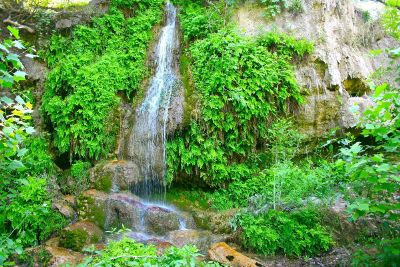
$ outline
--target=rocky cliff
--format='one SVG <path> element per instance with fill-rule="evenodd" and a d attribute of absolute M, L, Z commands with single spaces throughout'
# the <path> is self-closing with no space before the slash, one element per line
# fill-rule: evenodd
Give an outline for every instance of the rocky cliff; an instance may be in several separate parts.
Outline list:
<path fill-rule="evenodd" d="M 301 106 L 297 116 L 297 120 L 303 133 L 311 137 L 320 137 L 334 127 L 349 128 L 356 124 L 357 117 L 348 109 L 357 104 L 361 112 L 372 103 L 368 96 L 369 90 L 369 79 L 376 69 L 390 61 L 384 54 L 373 58 L 370 54 L 370 50 L 393 48 L 397 42 L 392 38 L 387 36 L 379 24 L 379 16 L 384 10 L 385 6 L 379 2 L 371 1 L 325 0 L 310 0 L 304 2 L 304 11 L 299 14 L 285 12 L 271 20 L 264 19 L 264 8 L 251 1 L 247 2 L 237 10 L 234 18 L 241 32 L 248 36 L 256 36 L 268 31 L 274 30 L 293 35 L 298 38 L 305 38 L 315 43 L 315 50 L 314 54 L 296 65 L 296 75 L 305 95 L 305 103 Z M 392 80 L 391 76 L 383 79 Z"/>

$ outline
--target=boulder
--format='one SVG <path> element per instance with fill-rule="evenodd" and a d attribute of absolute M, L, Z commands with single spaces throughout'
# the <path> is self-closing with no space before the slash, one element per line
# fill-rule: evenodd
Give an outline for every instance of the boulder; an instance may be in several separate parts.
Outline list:
<path fill-rule="evenodd" d="M 108 195 L 103 192 L 97 190 L 88 190 L 84 192 L 78 197 L 77 201 L 78 219 L 83 220 L 89 221 L 94 223 L 101 228 L 104 228 L 106 220 L 107 206 L 106 207 Z"/>
<path fill-rule="evenodd" d="M 211 260 L 225 265 L 237 267 L 259 267 L 266 266 L 238 252 L 231 247 L 225 243 L 221 242 L 222 243 L 217 243 L 212 246 L 208 252 L 208 255 Z"/>
<path fill-rule="evenodd" d="M 228 234 L 232 233 L 232 229 L 230 223 L 230 222 L 233 217 L 239 210 L 234 209 L 226 211 L 216 212 L 205 210 L 198 209 L 194 209 L 192 213 L 194 220 L 195 224 L 200 228 L 204 229 L 209 230 L 213 233 L 218 234 Z"/>
<path fill-rule="evenodd" d="M 134 230 L 143 230 L 143 224 L 141 219 L 145 208 L 144 204 L 140 202 L 140 199 L 136 196 L 130 193 L 114 193 L 109 196 L 107 203 L 107 211 L 106 228 L 118 228 L 123 225 Z"/>
<path fill-rule="evenodd" d="M 226 241 L 228 238 L 228 236 L 212 234 L 210 231 L 204 230 L 175 230 L 177 231 L 172 231 L 168 233 L 165 239 L 170 242 L 174 245 L 178 247 L 182 247 L 186 245 L 194 245 L 198 248 L 200 252 L 205 253 L 213 243 L 218 242 Z"/>
<path fill-rule="evenodd" d="M 98 226 L 93 223 L 85 221 L 80 221 L 69 226 L 62 230 L 60 234 L 59 242 L 59 246 L 65 248 L 71 249 L 80 252 L 86 246 L 90 244 L 95 244 L 102 240 L 103 236 L 103 232 Z"/>
<path fill-rule="evenodd" d="M 134 162 L 128 161 L 113 161 L 111 162 L 103 163 L 98 165 L 92 170 L 91 175 L 91 180 L 94 187 L 98 190 L 106 192 L 115 191 L 113 192 L 126 191 L 143 181 L 138 166 Z"/>
<path fill-rule="evenodd" d="M 150 206 L 146 208 L 144 219 L 146 228 L 149 232 L 157 234 L 162 235 L 170 231 L 176 230 L 180 229 L 180 223 L 179 214 L 172 210 L 157 206 Z"/>

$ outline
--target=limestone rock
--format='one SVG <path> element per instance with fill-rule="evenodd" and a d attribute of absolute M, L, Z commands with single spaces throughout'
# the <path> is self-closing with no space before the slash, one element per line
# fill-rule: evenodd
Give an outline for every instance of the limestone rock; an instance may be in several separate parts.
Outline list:
<path fill-rule="evenodd" d="M 304 105 L 300 107 L 297 116 L 300 131 L 312 139 L 325 135 L 331 128 L 340 127 L 345 129 L 353 126 L 358 118 L 347 112 L 349 104 L 357 98 L 365 98 L 364 95 L 369 93 L 369 88 L 366 82 L 371 75 L 377 68 L 387 64 L 391 60 L 383 53 L 376 57 L 370 57 L 370 50 L 391 48 L 396 46 L 397 41 L 386 35 L 376 18 L 382 11 L 382 5 L 375 1 L 321 0 L 304 1 L 304 12 L 297 14 L 285 12 L 269 21 L 263 17 L 264 9 L 250 1 L 240 7 L 236 12 L 235 19 L 243 35 L 254 37 L 273 30 L 309 40 L 315 43 L 315 49 L 314 53 L 296 64 L 295 75 L 306 96 Z M 374 18 L 372 22 L 365 23 L 362 13 L 366 5 Z M 395 82 L 395 75 L 387 74 L 378 82 Z"/>
<path fill-rule="evenodd" d="M 201 252 L 205 253 L 212 244 L 216 242 L 220 242 L 225 241 L 229 238 L 228 236 L 212 234 L 210 231 L 204 230 L 175 230 L 177 231 L 172 231 L 167 234 L 166 239 L 174 245 L 178 247 L 182 247 L 186 245 L 195 245 L 199 250 Z"/>
<path fill-rule="evenodd" d="M 229 234 L 233 231 L 230 225 L 230 221 L 237 212 L 236 209 L 225 211 L 218 212 L 208 211 L 198 209 L 194 209 L 192 213 L 194 220 L 195 224 L 199 227 L 203 229 L 209 230 L 213 233 L 218 234 Z"/>
<path fill-rule="evenodd" d="M 101 228 L 104 228 L 106 217 L 107 208 L 106 204 L 107 204 L 108 195 L 103 192 L 97 190 L 91 189 L 93 190 L 88 190 L 84 192 L 78 197 L 77 204 L 78 216 L 80 220 L 84 220 L 89 221 L 94 223 Z"/>
<path fill-rule="evenodd" d="M 113 161 L 103 164 L 99 165 L 94 168 L 91 173 L 91 180 L 95 188 L 102 191 L 107 192 L 113 191 L 116 192 L 129 190 L 133 186 L 141 182 L 142 180 L 138 166 L 134 162 L 128 161 Z"/>
<path fill-rule="evenodd" d="M 148 231 L 158 234 L 162 235 L 169 231 L 178 230 L 180 227 L 179 214 L 171 210 L 156 206 L 151 206 L 146 208 L 145 215 L 145 224 Z"/>
<path fill-rule="evenodd" d="M 85 221 L 80 221 L 69 226 L 62 230 L 60 236 L 59 242 L 59 246 L 77 251 L 82 251 L 83 248 L 88 245 L 97 243 L 102 240 L 103 234 L 102 230 L 98 226 L 93 223 Z"/>
<path fill-rule="evenodd" d="M 106 228 L 120 227 L 123 225 L 134 230 L 141 230 L 142 226 L 141 216 L 145 207 L 141 202 L 139 198 L 130 193 L 114 193 L 109 196 L 107 202 L 107 213 Z"/>
<path fill-rule="evenodd" d="M 227 266 L 244 267 L 257 267 L 266 266 L 238 252 L 225 243 L 221 242 L 222 243 L 217 243 L 212 246 L 208 252 L 209 258 L 213 261 L 220 262 L 218 263 L 229 265 Z"/>

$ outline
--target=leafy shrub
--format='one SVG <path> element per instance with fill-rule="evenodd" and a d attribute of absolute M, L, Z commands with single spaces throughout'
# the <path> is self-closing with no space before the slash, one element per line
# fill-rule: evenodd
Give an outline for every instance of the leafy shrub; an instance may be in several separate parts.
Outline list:
<path fill-rule="evenodd" d="M 223 25 L 223 21 L 221 17 L 215 11 L 213 12 L 198 4 L 187 4 L 182 11 L 179 16 L 181 22 L 184 39 L 185 42 L 193 41 L 197 39 L 202 39 L 208 36 L 209 34 L 217 32 Z"/>
<path fill-rule="evenodd" d="M 84 264 L 80 265 L 81 267 L 86 266 L 148 266 L 177 267 L 181 266 L 184 267 L 188 266 L 213 267 L 219 267 L 220 265 L 216 263 L 199 262 L 197 259 L 200 255 L 195 247 L 191 246 L 185 246 L 181 248 L 171 247 L 166 250 L 161 256 L 157 256 L 156 247 L 152 245 L 144 245 L 128 238 L 124 238 L 119 241 L 111 241 L 105 249 L 99 252 L 98 257 L 90 258 Z"/>
<path fill-rule="evenodd" d="M 292 68 L 286 57 L 281 57 L 268 51 L 268 47 L 264 47 L 257 43 L 239 36 L 231 30 L 223 30 L 193 44 L 190 49 L 192 60 L 194 81 L 200 109 L 196 109 L 193 113 L 189 127 L 178 137 L 168 143 L 168 181 L 172 180 L 175 173 L 197 174 L 209 185 L 217 187 L 232 181 L 238 181 L 244 177 L 248 177 L 260 171 L 258 163 L 247 157 L 264 144 L 268 134 L 268 126 L 271 116 L 287 112 L 291 103 L 301 102 L 300 90 L 296 82 Z"/>
<path fill-rule="evenodd" d="M 303 256 L 309 256 L 314 255 L 323 251 L 327 251 L 333 244 L 332 238 L 324 227 L 320 225 L 317 219 L 318 213 L 311 209 L 305 209 L 288 213 L 272 210 L 260 215 L 254 215 L 250 213 L 243 213 L 238 215 L 235 219 L 235 225 L 240 228 L 242 241 L 246 247 L 262 254 L 269 254 L 282 253 L 286 255 Z"/>
<path fill-rule="evenodd" d="M 276 32 L 268 32 L 262 36 L 258 39 L 258 43 L 263 46 L 272 51 L 276 52 L 280 55 L 287 56 L 290 58 L 296 57 L 301 58 L 308 54 L 312 54 L 314 50 L 314 45 L 313 43 L 303 39 L 298 40 L 291 36 Z"/>
<path fill-rule="evenodd" d="M 16 195 L 6 209 L 7 219 L 10 223 L 12 230 L 13 236 L 17 237 L 21 240 L 21 244 L 25 246 L 32 245 L 36 245 L 50 236 L 54 231 L 62 228 L 66 222 L 62 215 L 52 210 L 49 195 L 46 189 L 46 179 L 29 178 L 20 180 L 19 181 L 20 185 L 17 189 Z"/>
<path fill-rule="evenodd" d="M 353 255 L 352 266 L 358 267 L 365 266 L 397 266 L 396 263 L 400 262 L 400 238 L 393 238 L 395 239 L 385 240 L 385 239 L 378 242 L 373 248 L 369 248 L 369 250 L 374 252 L 372 254 L 367 252 L 363 250 L 357 250 Z"/>
<path fill-rule="evenodd" d="M 137 4 L 134 17 L 125 18 L 123 12 L 114 7 L 103 17 L 95 18 L 90 26 L 80 26 L 76 27 L 72 38 L 55 35 L 51 38 L 51 42 L 46 55 L 47 62 L 51 70 L 49 74 L 43 99 L 42 109 L 49 123 L 54 130 L 53 137 L 54 144 L 60 153 L 70 153 L 71 158 L 96 159 L 106 156 L 114 147 L 117 132 L 119 128 L 118 121 L 112 118 L 118 117 L 118 106 L 120 101 L 116 94 L 120 91 L 131 97 L 139 88 L 148 71 L 145 63 L 148 46 L 153 36 L 152 27 L 159 22 L 162 16 L 162 0 L 149 0 L 147 1 L 129 1 Z M 112 5 L 121 6 L 125 1 L 117 1 Z"/>

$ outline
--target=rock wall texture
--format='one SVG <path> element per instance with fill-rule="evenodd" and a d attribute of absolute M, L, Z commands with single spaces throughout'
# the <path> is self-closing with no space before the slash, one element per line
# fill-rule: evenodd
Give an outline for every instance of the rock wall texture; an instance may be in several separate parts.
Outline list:
<path fill-rule="evenodd" d="M 305 38 L 315 43 L 315 53 L 296 65 L 297 80 L 304 90 L 305 102 L 301 107 L 297 115 L 297 120 L 302 132 L 313 138 L 322 136 L 330 129 L 335 127 L 348 128 L 353 127 L 357 120 L 357 116 L 350 111 L 353 105 L 358 104 L 360 112 L 372 103 L 368 96 L 369 91 L 368 80 L 372 73 L 379 67 L 387 63 L 389 59 L 383 54 L 377 57 L 370 57 L 370 50 L 392 48 L 396 45 L 396 41 L 385 34 L 378 21 L 379 14 L 384 10 L 384 5 L 374 1 L 361 2 L 345 0 L 309 0 L 304 2 L 304 12 L 297 14 L 286 12 L 280 15 L 273 20 L 266 20 L 263 15 L 264 9 L 253 2 L 249 1 L 237 10 L 234 18 L 241 32 L 248 36 L 256 36 L 268 31 L 274 30 L 293 35 L 298 38 Z M 371 14 L 371 20 L 366 22 L 362 17 L 367 5 Z M 393 77 L 384 77 L 388 81 L 393 81 Z"/>

